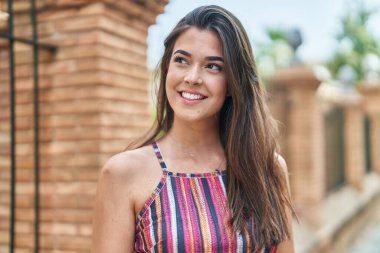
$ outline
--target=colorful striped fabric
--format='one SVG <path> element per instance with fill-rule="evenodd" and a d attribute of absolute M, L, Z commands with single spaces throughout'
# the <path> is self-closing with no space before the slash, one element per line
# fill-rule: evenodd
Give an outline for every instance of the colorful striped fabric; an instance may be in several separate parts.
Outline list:
<path fill-rule="evenodd" d="M 239 233 L 234 233 L 229 222 L 229 211 L 227 207 L 226 188 L 227 171 L 217 171 L 210 173 L 175 173 L 168 171 L 157 144 L 153 142 L 153 148 L 163 170 L 162 178 L 154 191 L 140 212 L 136 220 L 135 252 L 166 252 L 170 253 L 175 252 L 183 253 L 188 252 L 252 252 L 252 243 L 251 236 L 254 222 L 249 223 L 246 230 Z M 264 253 L 276 253 L 276 247 L 262 248 L 257 252 Z"/>

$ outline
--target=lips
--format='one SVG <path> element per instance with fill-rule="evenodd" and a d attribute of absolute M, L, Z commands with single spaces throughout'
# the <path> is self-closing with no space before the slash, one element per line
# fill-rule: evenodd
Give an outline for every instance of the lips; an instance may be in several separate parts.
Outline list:
<path fill-rule="evenodd" d="M 182 97 L 188 100 L 202 100 L 206 98 L 207 98 L 207 97 L 201 94 L 193 92 L 185 91 L 181 91 L 183 92 L 179 92 L 181 96 Z"/>

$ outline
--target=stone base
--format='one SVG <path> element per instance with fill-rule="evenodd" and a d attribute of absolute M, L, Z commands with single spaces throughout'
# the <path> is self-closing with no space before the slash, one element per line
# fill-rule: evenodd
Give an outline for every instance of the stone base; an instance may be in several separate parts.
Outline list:
<path fill-rule="evenodd" d="M 373 219 L 380 208 L 380 176 L 374 172 L 365 177 L 362 191 L 357 191 L 353 186 L 346 186 L 337 192 L 332 194 L 319 205 L 316 210 L 318 222 L 311 226 L 312 220 L 301 219 L 299 224 L 294 222 L 294 231 L 296 252 L 303 253 L 318 253 L 322 252 L 327 253 L 344 253 L 348 248 L 361 230 Z M 315 224 L 320 224 L 316 228 Z"/>

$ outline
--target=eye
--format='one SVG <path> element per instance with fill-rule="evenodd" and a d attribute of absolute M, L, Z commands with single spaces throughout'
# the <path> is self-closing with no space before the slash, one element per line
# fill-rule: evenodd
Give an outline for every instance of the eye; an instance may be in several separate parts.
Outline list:
<path fill-rule="evenodd" d="M 186 59 L 180 56 L 176 56 L 174 59 L 174 61 L 182 64 L 187 63 Z"/>
<path fill-rule="evenodd" d="M 208 65 L 207 63 L 206 68 L 208 68 L 212 70 L 221 71 L 222 69 L 223 68 L 219 65 L 215 63 L 211 63 L 209 64 Z"/>

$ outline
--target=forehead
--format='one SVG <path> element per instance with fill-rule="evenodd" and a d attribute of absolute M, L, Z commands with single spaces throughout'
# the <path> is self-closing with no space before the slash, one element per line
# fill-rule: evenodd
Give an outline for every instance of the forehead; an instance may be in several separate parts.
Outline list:
<path fill-rule="evenodd" d="M 216 32 L 208 30 L 201 30 L 195 27 L 190 27 L 178 37 L 175 43 L 173 52 L 179 49 L 185 50 L 192 54 L 204 54 L 207 56 L 223 56 L 222 44 L 218 34 Z"/>

